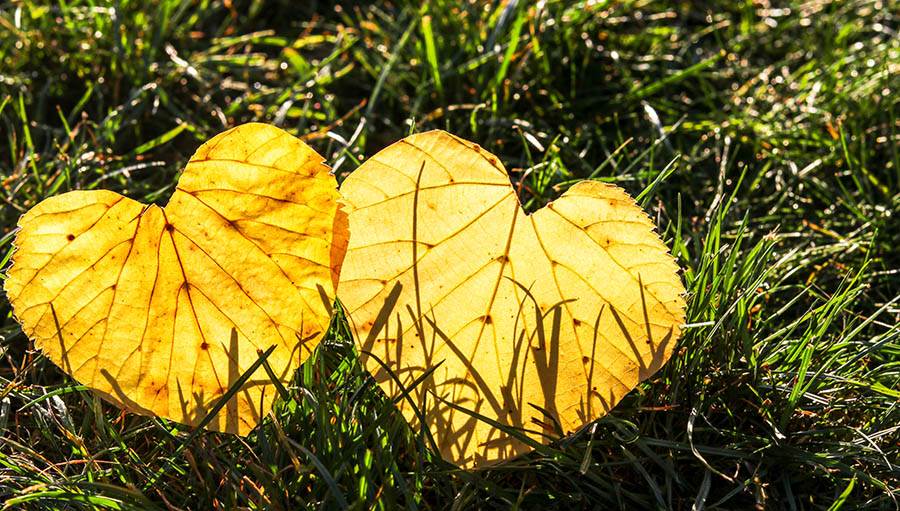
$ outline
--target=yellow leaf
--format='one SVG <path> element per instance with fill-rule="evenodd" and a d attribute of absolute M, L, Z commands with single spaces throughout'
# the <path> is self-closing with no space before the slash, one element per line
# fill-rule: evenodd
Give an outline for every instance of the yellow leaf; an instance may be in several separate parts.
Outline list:
<path fill-rule="evenodd" d="M 523 212 L 504 168 L 491 153 L 444 132 L 434 131 L 409 137 L 378 153 L 347 178 L 340 189 L 348 206 L 351 237 L 340 279 L 339 295 L 348 312 L 367 367 L 412 424 L 419 428 L 418 407 L 444 458 L 465 467 L 482 466 L 529 450 L 527 443 L 462 410 L 466 409 L 501 424 L 527 430 L 526 436 L 539 443 L 552 440 L 555 421 L 568 433 L 605 414 L 631 389 L 658 370 L 671 354 L 683 322 L 683 289 L 675 264 L 644 211 L 620 188 L 596 182 L 580 182 L 546 207 L 529 216 Z M 413 386 L 407 398 L 401 390 Z"/>
<path fill-rule="evenodd" d="M 20 218 L 15 255 L 4 287 L 24 331 L 53 362 L 112 402 L 134 413 L 156 415 L 191 425 L 198 424 L 235 381 L 259 358 L 257 351 L 277 346 L 267 360 L 277 375 L 286 381 L 317 343 L 328 324 L 334 290 L 346 240 L 346 216 L 338 208 L 336 182 L 320 156 L 302 142 L 276 127 L 249 123 L 221 134 L 201 146 L 187 165 L 167 206 L 144 205 L 110 191 L 74 191 L 46 199 Z M 208 425 L 209 429 L 246 435 L 269 410 L 276 390 L 261 367 Z"/>

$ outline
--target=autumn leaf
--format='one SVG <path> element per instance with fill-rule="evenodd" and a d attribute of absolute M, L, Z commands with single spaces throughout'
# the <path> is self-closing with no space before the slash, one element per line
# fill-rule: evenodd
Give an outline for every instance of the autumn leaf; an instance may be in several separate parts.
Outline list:
<path fill-rule="evenodd" d="M 506 171 L 491 153 L 446 133 L 435 131 L 409 137 L 378 153 L 347 178 L 340 191 L 348 205 L 351 236 L 340 279 L 339 295 L 348 312 L 366 365 L 411 423 L 417 427 L 424 421 L 444 458 L 465 467 L 483 466 L 527 451 L 536 443 L 548 442 L 561 432 L 571 432 L 608 412 L 627 392 L 659 369 L 671 354 L 683 322 L 683 289 L 675 264 L 644 211 L 620 188 L 597 182 L 580 182 L 546 207 L 528 216 L 521 208 Z"/>
<path fill-rule="evenodd" d="M 141 204 L 111 191 L 74 191 L 44 200 L 20 218 L 15 251 L 5 288 L 23 330 L 54 363 L 113 403 L 138 414 L 156 415 L 191 425 L 197 425 L 246 370 L 259 360 L 258 350 L 276 347 L 267 360 L 277 376 L 286 381 L 317 343 L 328 324 L 331 304 L 346 240 L 346 217 L 338 208 L 336 181 L 317 153 L 293 136 L 270 125 L 247 124 L 221 134 L 201 146 L 188 164 L 167 206 Z M 208 425 L 211 430 L 247 434 L 268 411 L 275 393 L 270 378 L 259 368 Z"/>

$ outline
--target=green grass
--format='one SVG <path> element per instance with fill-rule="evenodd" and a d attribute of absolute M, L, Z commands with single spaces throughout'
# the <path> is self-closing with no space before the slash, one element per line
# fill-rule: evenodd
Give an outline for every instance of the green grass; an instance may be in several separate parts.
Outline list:
<path fill-rule="evenodd" d="M 7 262 L 17 216 L 46 196 L 74 189 L 110 188 L 144 201 L 166 202 L 180 168 L 200 142 L 236 123 L 257 120 L 275 123 L 307 139 L 343 177 L 380 148 L 410 132 L 443 127 L 498 154 L 522 188 L 522 202 L 532 211 L 585 177 L 617 183 L 641 198 L 683 269 L 689 295 L 688 328 L 671 361 L 603 419 L 539 452 L 482 472 L 461 472 L 435 458 L 362 370 L 341 318 L 265 423 L 247 438 L 190 432 L 173 423 L 126 414 L 102 402 L 32 349 L 3 300 L 0 309 L 0 503 L 39 509 L 137 509 L 469 508 L 897 509 L 900 490 L 900 98 L 900 6 L 889 0 L 766 2 L 607 1 L 482 4 L 444 1 L 330 5 L 306 2 L 146 1 L 99 2 L 74 0 L 49 7 L 28 0 L 0 1 L 0 166 L 2 190 L 0 257 Z"/>

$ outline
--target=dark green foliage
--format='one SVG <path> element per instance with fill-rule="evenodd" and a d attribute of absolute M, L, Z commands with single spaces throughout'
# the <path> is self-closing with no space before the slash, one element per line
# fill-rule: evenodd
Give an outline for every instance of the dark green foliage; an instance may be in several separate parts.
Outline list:
<path fill-rule="evenodd" d="M 505 161 L 529 211 L 539 208 L 576 180 L 589 177 L 617 183 L 641 198 L 683 268 L 689 295 L 689 326 L 674 358 L 605 418 L 549 448 L 490 470 L 465 474 L 433 457 L 360 367 L 342 317 L 267 421 L 246 439 L 203 432 L 195 436 L 174 424 L 122 413 L 100 401 L 33 350 L 2 301 L 0 312 L 0 500 L 30 508 L 293 509 L 300 507 L 369 509 L 498 508 L 896 509 L 900 490 L 900 121 L 897 116 L 900 64 L 900 8 L 892 1 L 725 2 L 621 1 L 547 2 L 343 2 L 119 1 L 107 5 L 77 0 L 51 6 L 18 0 L 0 2 L 0 162 L 2 197 L 0 256 L 8 261 L 17 216 L 44 197 L 72 189 L 111 188 L 140 200 L 165 203 L 182 165 L 200 143 L 228 126 L 252 120 L 270 121 L 307 138 L 343 176 L 387 144 L 411 132 L 441 127 L 479 143 Z"/>

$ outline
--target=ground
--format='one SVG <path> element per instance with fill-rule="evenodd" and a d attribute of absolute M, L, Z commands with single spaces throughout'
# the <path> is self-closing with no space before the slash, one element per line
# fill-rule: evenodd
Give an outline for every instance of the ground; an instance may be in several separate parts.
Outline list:
<path fill-rule="evenodd" d="M 0 312 L 0 498 L 9 507 L 111 509 L 478 508 L 897 509 L 900 489 L 900 224 L 900 120 L 897 116 L 900 63 L 900 6 L 890 0 L 730 1 L 348 2 L 133 1 L 44 3 L 18 0 L 0 2 L 0 170 L 3 178 L 0 253 L 6 265 L 18 216 L 46 196 L 73 189 L 110 188 L 142 201 L 166 203 L 180 169 L 200 143 L 229 126 L 253 120 L 273 123 L 301 136 L 326 157 L 340 179 L 385 145 L 411 132 L 442 128 L 479 143 L 506 162 L 527 209 L 535 210 L 583 177 L 616 183 L 640 199 L 683 270 L 688 296 L 688 326 L 671 361 L 603 419 L 539 452 L 485 471 L 463 472 L 436 459 L 362 370 L 341 317 L 266 422 L 247 438 L 187 431 L 172 423 L 123 413 L 93 396 L 32 348 L 2 300 Z"/>

